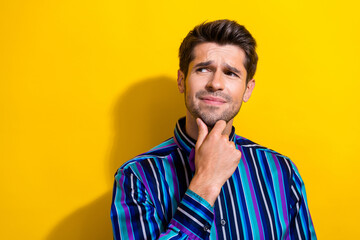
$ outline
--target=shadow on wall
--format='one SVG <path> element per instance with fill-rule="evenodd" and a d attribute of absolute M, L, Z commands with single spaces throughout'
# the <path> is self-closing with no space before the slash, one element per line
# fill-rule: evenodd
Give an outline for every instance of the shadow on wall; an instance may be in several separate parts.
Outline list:
<path fill-rule="evenodd" d="M 113 181 L 113 175 L 118 168 L 126 161 L 154 147 L 170 137 L 172 137 L 176 122 L 181 116 L 185 115 L 185 108 L 183 99 L 183 95 L 179 93 L 175 79 L 164 77 L 152 79 L 137 84 L 133 86 L 123 95 L 115 108 L 115 117 L 114 128 L 116 133 L 112 153 L 110 164 L 110 173 L 111 181 Z"/>
<path fill-rule="evenodd" d="M 164 77 L 149 79 L 136 84 L 131 87 L 121 96 L 116 105 L 114 111 L 114 143 L 111 147 L 111 155 L 108 164 L 109 185 L 112 185 L 114 173 L 124 162 L 137 155 L 150 149 L 173 135 L 173 132 L 177 119 L 185 114 L 185 108 L 182 94 L 178 92 L 175 79 Z M 73 240 L 112 239 L 112 230 L 110 218 L 110 208 L 112 193 L 112 188 L 108 192 L 89 204 L 75 211 L 63 220 L 52 230 L 47 239 L 50 240 L 62 240 L 66 239 Z M 99 160 L 99 166 L 105 163 L 101 160 Z"/>

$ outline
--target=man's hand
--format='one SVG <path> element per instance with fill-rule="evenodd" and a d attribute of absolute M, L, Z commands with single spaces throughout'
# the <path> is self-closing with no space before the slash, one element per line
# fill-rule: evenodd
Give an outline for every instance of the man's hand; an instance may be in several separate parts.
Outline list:
<path fill-rule="evenodd" d="M 189 189 L 196 193 L 207 201 L 213 206 L 220 192 L 221 188 L 227 180 L 234 172 L 241 158 L 241 152 L 236 149 L 234 142 L 229 141 L 229 136 L 223 133 L 226 126 L 226 122 L 222 120 L 218 121 L 209 133 L 206 125 L 199 117 L 196 121 L 199 129 L 198 137 L 195 149 L 195 174 L 189 186 Z"/>

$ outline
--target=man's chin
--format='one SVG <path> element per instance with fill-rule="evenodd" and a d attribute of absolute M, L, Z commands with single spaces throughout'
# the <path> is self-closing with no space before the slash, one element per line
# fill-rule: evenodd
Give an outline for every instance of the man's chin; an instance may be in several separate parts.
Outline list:
<path fill-rule="evenodd" d="M 239 111 L 225 111 L 218 108 L 208 109 L 201 109 L 186 105 L 187 109 L 194 119 L 199 118 L 209 127 L 207 128 L 213 128 L 216 123 L 220 120 L 223 120 L 227 123 L 233 119 Z"/>
<path fill-rule="evenodd" d="M 213 128 L 217 121 L 218 122 L 220 120 L 224 120 L 227 124 L 229 121 L 230 120 L 219 117 L 209 117 L 205 116 L 207 117 L 200 116 L 200 117 L 204 123 L 209 127 L 207 128 Z"/>

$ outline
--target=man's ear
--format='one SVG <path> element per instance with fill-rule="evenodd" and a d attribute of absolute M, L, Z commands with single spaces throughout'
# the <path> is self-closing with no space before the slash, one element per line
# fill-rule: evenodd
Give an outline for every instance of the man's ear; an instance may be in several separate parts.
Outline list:
<path fill-rule="evenodd" d="M 178 70 L 177 82 L 179 91 L 180 93 L 184 93 L 185 89 L 185 78 L 184 73 L 180 70 Z"/>
<path fill-rule="evenodd" d="M 243 96 L 243 101 L 246 102 L 250 99 L 252 92 L 255 86 L 255 79 L 252 79 L 247 83 L 246 87 L 245 92 Z"/>

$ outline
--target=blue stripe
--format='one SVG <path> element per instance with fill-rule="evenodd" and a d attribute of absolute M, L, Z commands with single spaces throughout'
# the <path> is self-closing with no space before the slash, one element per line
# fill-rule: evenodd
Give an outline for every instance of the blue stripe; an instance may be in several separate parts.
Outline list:
<path fill-rule="evenodd" d="M 274 151 L 259 145 L 245 138 L 235 135 L 234 127 L 229 137 L 243 153 L 238 168 L 220 191 L 221 206 L 217 200 L 213 207 L 198 195 L 188 189 L 186 175 L 190 182 L 195 173 L 190 169 L 189 156 L 195 141 L 185 134 L 184 119 L 180 119 L 179 124 L 181 130 L 175 127 L 174 136 L 148 151 L 126 162 L 116 173 L 111 209 L 111 217 L 114 235 L 114 239 L 143 239 L 144 234 L 147 239 L 157 239 L 161 235 L 161 239 L 223 239 L 224 234 L 227 239 L 237 239 L 237 227 L 240 239 L 258 239 L 262 236 L 266 239 L 272 239 L 272 228 L 276 239 L 285 239 L 289 235 L 290 240 L 299 238 L 295 223 L 298 222 L 300 237 L 304 239 L 317 239 L 307 204 L 306 194 L 303 182 L 297 169 L 290 159 Z M 133 178 L 135 187 L 131 189 L 131 178 Z M 186 162 L 184 167 L 181 157 Z M 296 203 L 300 206 L 297 212 Z M 210 231 L 205 226 L 212 227 Z"/>

